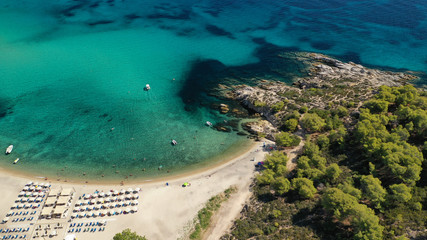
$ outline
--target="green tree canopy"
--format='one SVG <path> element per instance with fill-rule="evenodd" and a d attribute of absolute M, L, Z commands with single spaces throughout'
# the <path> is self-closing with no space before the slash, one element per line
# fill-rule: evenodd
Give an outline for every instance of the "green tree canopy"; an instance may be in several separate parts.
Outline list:
<path fill-rule="evenodd" d="M 386 190 L 382 187 L 381 182 L 378 178 L 376 178 L 371 175 L 366 175 L 361 177 L 361 185 L 367 199 L 368 199 L 373 203 L 375 208 L 380 208 L 382 203 L 385 201 L 385 198 L 387 194 Z"/>
<path fill-rule="evenodd" d="M 411 189 L 412 188 L 410 188 L 404 184 L 394 184 L 389 187 L 391 192 L 391 197 L 393 201 L 395 201 L 399 203 L 403 203 L 407 202 L 412 198 Z"/>
<path fill-rule="evenodd" d="M 290 190 L 291 185 L 288 179 L 282 176 L 275 179 L 272 184 L 273 189 L 275 190 L 277 194 L 282 195 L 286 193 Z"/>
<path fill-rule="evenodd" d="M 344 193 L 349 194 L 356 198 L 357 200 L 361 199 L 362 195 L 362 191 L 357 188 L 354 187 L 351 183 L 347 182 L 346 182 L 342 184 L 337 185 L 339 186 L 337 187 L 344 192 Z"/>
<path fill-rule="evenodd" d="M 325 175 L 329 180 L 334 181 L 339 177 L 342 172 L 342 171 L 338 165 L 339 164 L 334 163 L 332 164 L 331 164 L 326 168 Z"/>
<path fill-rule="evenodd" d="M 389 110 L 388 109 L 389 102 L 382 100 L 373 99 L 366 102 L 365 102 L 364 106 L 369 109 L 371 113 L 385 113 Z"/>
<path fill-rule="evenodd" d="M 137 234 L 136 232 L 132 232 L 130 229 L 126 229 L 121 232 L 122 233 L 117 233 L 113 238 L 113 240 L 147 240 L 146 238 L 138 235 Z"/>
<path fill-rule="evenodd" d="M 303 128 L 310 132 L 316 132 L 321 131 L 326 124 L 325 120 L 320 117 L 315 113 L 306 113 L 301 120 L 301 124 Z"/>
<path fill-rule="evenodd" d="M 286 120 L 284 124 L 284 126 L 287 131 L 294 132 L 297 128 L 298 124 L 298 120 L 294 118 L 289 118 L 291 119 Z"/>
<path fill-rule="evenodd" d="M 317 192 L 316 188 L 314 187 L 313 183 L 310 179 L 304 178 L 295 178 L 293 179 L 292 180 L 292 188 L 296 190 L 302 198 L 313 198 L 315 193 Z"/>
<path fill-rule="evenodd" d="M 355 234 L 354 235 L 356 240 L 383 240 L 383 233 L 384 227 L 379 224 L 379 218 L 375 214 L 373 210 L 362 204 L 356 204 L 352 210 L 352 224 L 355 228 L 354 230 Z"/>
<path fill-rule="evenodd" d="M 291 133 L 287 132 L 282 132 L 275 135 L 276 143 L 279 146 L 285 147 L 296 146 L 300 143 L 301 139 L 297 136 Z"/>

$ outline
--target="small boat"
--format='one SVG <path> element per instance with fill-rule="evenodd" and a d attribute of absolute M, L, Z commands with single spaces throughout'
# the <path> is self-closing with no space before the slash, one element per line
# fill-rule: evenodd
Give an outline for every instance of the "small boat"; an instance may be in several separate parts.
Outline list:
<path fill-rule="evenodd" d="M 149 84 L 146 84 L 145 88 L 143 89 L 146 91 L 150 90 L 151 88 Z"/>
<path fill-rule="evenodd" d="M 177 145 L 177 141 L 175 140 L 171 140 L 171 144 L 173 145 Z"/>
<path fill-rule="evenodd" d="M 5 152 L 6 155 L 11 153 L 13 149 L 13 145 L 9 145 L 11 146 L 8 146 Z"/>
<path fill-rule="evenodd" d="M 211 127 L 212 126 L 214 125 L 209 121 L 208 122 L 207 120 L 206 125 Z"/>
<path fill-rule="evenodd" d="M 21 159 L 18 158 L 12 163 L 15 164 Z"/>

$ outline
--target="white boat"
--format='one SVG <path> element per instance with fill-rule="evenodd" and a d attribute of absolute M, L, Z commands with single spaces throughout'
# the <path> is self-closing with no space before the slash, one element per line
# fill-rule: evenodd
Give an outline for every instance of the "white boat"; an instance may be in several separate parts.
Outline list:
<path fill-rule="evenodd" d="M 13 149 L 13 145 L 9 145 L 11 146 L 8 146 L 5 152 L 6 154 L 10 154 L 11 153 Z"/>
<path fill-rule="evenodd" d="M 177 141 L 176 140 L 172 140 L 171 143 L 173 145 L 177 145 Z"/>
<path fill-rule="evenodd" d="M 148 84 L 146 84 L 145 88 L 143 89 L 147 91 L 151 89 L 150 85 Z"/>
<path fill-rule="evenodd" d="M 207 120 L 206 125 L 211 127 L 212 126 L 214 125 L 209 121 L 208 122 Z"/>
<path fill-rule="evenodd" d="M 21 159 L 18 158 L 12 163 L 15 164 Z"/>

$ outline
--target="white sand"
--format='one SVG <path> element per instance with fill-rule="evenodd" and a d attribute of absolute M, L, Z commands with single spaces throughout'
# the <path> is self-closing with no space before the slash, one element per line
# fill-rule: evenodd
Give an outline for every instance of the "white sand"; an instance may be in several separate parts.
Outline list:
<path fill-rule="evenodd" d="M 165 186 L 165 181 L 134 183 L 122 186 L 118 185 L 88 185 L 51 181 L 53 188 L 73 186 L 76 190 L 76 197 L 86 193 L 92 193 L 95 189 L 106 191 L 113 189 L 141 188 L 139 204 L 137 213 L 112 217 L 99 218 L 89 220 L 97 221 L 105 218 L 108 222 L 104 232 L 88 233 L 76 233 L 78 240 L 93 239 L 111 239 L 117 233 L 124 229 L 129 228 L 141 235 L 145 235 L 150 240 L 160 239 L 158 240 L 177 239 L 183 237 L 188 233 L 188 229 L 197 213 L 211 197 L 222 192 L 233 185 L 237 186 L 238 190 L 220 211 L 221 223 L 208 230 L 215 238 L 208 239 L 216 239 L 229 228 L 233 219 L 238 216 L 243 205 L 250 195 L 249 186 L 254 176 L 255 163 L 263 159 L 265 153 L 262 149 L 262 143 L 256 143 L 249 151 L 226 163 L 200 173 L 168 180 L 169 186 Z M 10 209 L 23 186 L 29 181 L 43 182 L 43 179 L 19 176 L 4 171 L 0 173 L 0 188 L 2 192 L 0 200 L 0 218 L 2 219 Z M 190 182 L 192 186 L 185 188 L 180 186 L 185 182 Z M 89 221 L 87 218 L 76 222 Z M 63 239 L 63 235 L 53 239 Z M 65 223 L 69 219 L 65 219 L 60 221 Z M 8 223 L 9 227 L 14 223 Z M 253 158 L 257 158 L 254 163 Z"/>

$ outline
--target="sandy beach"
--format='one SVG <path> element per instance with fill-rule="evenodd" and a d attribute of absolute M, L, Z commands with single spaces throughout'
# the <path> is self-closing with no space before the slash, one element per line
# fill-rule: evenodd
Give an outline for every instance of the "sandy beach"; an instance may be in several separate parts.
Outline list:
<path fill-rule="evenodd" d="M 206 170 L 165 180 L 158 180 L 151 182 L 145 182 L 127 184 L 123 186 L 116 184 L 90 184 L 68 183 L 51 181 L 52 188 L 67 187 L 73 187 L 76 191 L 75 197 L 87 193 L 92 193 L 96 190 L 106 192 L 112 189 L 141 188 L 139 201 L 138 212 L 131 214 L 78 220 L 73 222 L 92 221 L 106 219 L 108 224 L 103 232 L 89 233 L 76 233 L 77 239 L 111 239 L 117 233 L 124 229 L 129 228 L 141 235 L 145 235 L 149 239 L 184 239 L 192 225 L 193 220 L 197 213 L 211 197 L 222 192 L 231 186 L 237 186 L 237 191 L 214 219 L 215 227 L 209 229 L 208 239 L 216 239 L 229 228 L 234 218 L 238 216 L 243 205 L 250 196 L 249 187 L 255 172 L 255 163 L 263 159 L 266 153 L 262 147 L 263 143 L 256 142 L 248 151 L 237 157 Z M 36 181 L 40 182 L 44 181 L 35 177 L 28 177 L 20 176 L 1 170 L 0 179 L 0 189 L 2 189 L 2 197 L 0 201 L 0 218 L 5 217 L 21 189 L 29 181 Z M 69 215 L 66 219 L 50 221 L 63 223 L 68 226 Z M 63 239 L 66 228 L 64 233 L 60 232 L 57 237 L 50 239 Z M 181 187 L 184 182 L 192 183 L 190 187 Z M 74 198 L 73 203 L 78 199 Z"/>

